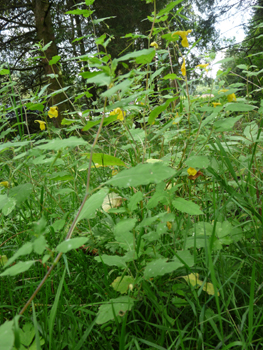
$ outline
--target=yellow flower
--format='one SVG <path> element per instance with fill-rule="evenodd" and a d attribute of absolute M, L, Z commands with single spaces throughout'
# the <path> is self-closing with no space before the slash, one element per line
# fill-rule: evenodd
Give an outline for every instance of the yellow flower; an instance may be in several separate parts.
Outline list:
<path fill-rule="evenodd" d="M 196 66 L 196 68 L 200 67 L 198 68 L 204 68 L 207 73 L 208 71 L 207 67 L 209 66 L 209 63 L 205 64 L 200 64 Z"/>
<path fill-rule="evenodd" d="M 110 112 L 110 116 L 113 115 L 117 115 L 117 120 L 122 120 L 120 121 L 124 120 L 125 115 L 126 117 L 126 112 L 121 110 L 120 108 L 118 108 L 114 109 L 114 110 Z"/>
<path fill-rule="evenodd" d="M 56 106 L 52 107 L 51 106 L 48 112 L 48 116 L 51 118 L 57 118 L 58 116 L 58 107 Z"/>
<path fill-rule="evenodd" d="M 236 96 L 233 92 L 232 94 L 227 95 L 228 102 L 236 101 Z"/>
<path fill-rule="evenodd" d="M 172 227 L 172 223 L 170 222 L 166 222 L 167 228 L 170 230 Z"/>
<path fill-rule="evenodd" d="M 181 67 L 181 71 L 183 76 L 186 76 L 186 69 L 185 62 L 185 58 L 183 58 L 183 63 Z"/>
<path fill-rule="evenodd" d="M 172 36 L 173 38 L 175 35 L 179 35 L 182 39 L 182 43 L 181 41 L 183 47 L 189 47 L 189 44 L 187 39 L 187 35 L 192 32 L 192 30 L 188 30 L 186 31 L 178 31 L 173 33 Z"/>
<path fill-rule="evenodd" d="M 155 47 L 153 48 L 158 49 L 158 45 L 155 41 L 151 43 L 150 46 Z"/>
<path fill-rule="evenodd" d="M 4 182 L 0 182 L 0 185 L 4 186 L 6 188 L 10 187 L 9 186 L 9 182 L 7 181 L 2 181 Z"/>
<path fill-rule="evenodd" d="M 42 131 L 45 130 L 45 124 L 47 124 L 43 121 L 37 120 L 34 121 L 37 122 L 40 124 L 40 128 Z"/>
<path fill-rule="evenodd" d="M 197 170 L 195 168 L 189 167 L 187 171 L 187 172 L 189 175 L 190 176 L 195 176 L 197 174 Z"/>
<path fill-rule="evenodd" d="M 221 103 L 217 102 L 212 102 L 213 107 L 215 107 L 221 105 Z"/>

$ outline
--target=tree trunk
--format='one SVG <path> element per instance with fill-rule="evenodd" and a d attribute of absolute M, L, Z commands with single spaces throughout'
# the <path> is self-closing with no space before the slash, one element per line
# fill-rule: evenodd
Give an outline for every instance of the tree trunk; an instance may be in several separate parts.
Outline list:
<path fill-rule="evenodd" d="M 44 69 L 45 74 L 47 78 L 47 83 L 50 84 L 48 88 L 48 93 L 54 92 L 64 87 L 62 76 L 62 73 L 58 65 L 49 65 L 49 61 L 53 58 L 51 57 L 58 55 L 58 50 L 55 41 L 50 11 L 51 5 L 48 0 L 32 0 L 33 11 L 34 13 L 38 39 L 41 41 L 43 46 L 51 42 L 52 42 L 45 52 L 46 57 L 42 59 L 42 62 Z M 53 122 L 56 127 L 60 127 L 63 117 L 62 112 L 69 109 L 70 105 L 63 92 L 53 95 L 48 102 L 49 107 L 53 106 L 57 106 L 59 112 L 57 118 L 52 118 Z M 54 78 L 48 76 L 50 74 L 54 74 L 58 77 Z"/>

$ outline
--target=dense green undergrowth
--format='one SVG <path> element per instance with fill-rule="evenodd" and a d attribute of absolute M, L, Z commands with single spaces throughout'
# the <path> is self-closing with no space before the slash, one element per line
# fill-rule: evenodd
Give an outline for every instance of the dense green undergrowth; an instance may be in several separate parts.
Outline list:
<path fill-rule="evenodd" d="M 12 76 L 1 91 L 4 95 L 2 108 L 12 105 L 18 119 L 18 124 L 10 125 L 8 118 L 2 113 L 0 139 L 1 170 L 0 205 L 1 214 L 0 269 L 0 290 L 1 306 L 0 349 L 217 349 L 263 349 L 262 259 L 262 103 L 246 95 L 243 81 L 229 87 L 226 72 L 220 71 L 205 97 L 190 95 L 190 87 L 196 82 L 189 79 L 191 72 L 187 71 L 187 51 L 175 75 L 166 47 L 160 48 L 154 41 L 163 34 L 163 38 L 181 57 L 180 44 L 187 48 L 187 32 L 164 34 L 153 26 L 149 39 L 149 49 L 132 52 L 113 60 L 105 53 L 108 43 L 105 36 L 98 39 L 105 51 L 73 59 L 85 61 L 89 70 L 81 74 L 87 81 L 101 88 L 100 100 L 96 101 L 96 109 L 81 112 L 78 103 L 81 94 L 75 97 L 74 111 L 63 119 L 61 129 L 55 128 L 50 117 L 56 117 L 56 109 L 44 110 L 49 97 L 44 95 L 44 89 L 37 95 L 26 97 L 17 94 Z M 37 111 L 41 132 L 33 134 L 19 117 L 21 103 L 32 111 Z M 124 74 L 116 74 L 117 65 L 127 62 L 132 68 Z M 201 81 L 214 58 L 211 54 L 202 65 Z M 156 21 L 171 10 L 169 6 L 159 14 L 153 14 Z M 9 75 L 9 70 L 3 68 L 1 74 Z"/>

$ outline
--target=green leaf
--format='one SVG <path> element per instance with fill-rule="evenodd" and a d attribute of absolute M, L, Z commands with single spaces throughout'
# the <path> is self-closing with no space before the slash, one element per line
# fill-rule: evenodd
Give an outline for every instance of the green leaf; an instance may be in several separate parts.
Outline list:
<path fill-rule="evenodd" d="M 10 71 L 7 69 L 1 69 L 0 71 L 0 75 L 9 75 Z"/>
<path fill-rule="evenodd" d="M 141 191 L 136 192 L 129 200 L 128 203 L 128 209 L 131 211 L 135 211 L 133 210 L 137 209 L 137 204 L 141 201 L 143 200 L 143 195 Z"/>
<path fill-rule="evenodd" d="M 174 74 L 169 74 L 165 75 L 162 79 L 166 79 L 165 80 L 169 79 L 173 80 L 178 78 L 178 76 L 177 75 L 173 73 Z"/>
<path fill-rule="evenodd" d="M 93 4 L 95 0 L 85 0 L 86 5 L 89 6 Z"/>
<path fill-rule="evenodd" d="M 46 249 L 47 243 L 45 237 L 42 235 L 36 239 L 33 244 L 33 246 L 35 253 L 39 254 L 43 254 L 44 250 Z"/>
<path fill-rule="evenodd" d="M 97 325 L 98 324 L 102 324 L 114 319 L 114 315 L 116 317 L 123 317 L 127 311 L 131 310 L 134 304 L 135 300 L 127 296 L 123 296 L 115 299 L 111 299 L 108 304 L 101 305 L 98 312 L 96 320 Z"/>
<path fill-rule="evenodd" d="M 33 188 L 32 184 L 28 183 L 24 184 L 22 184 L 17 186 L 10 189 L 9 196 L 16 200 L 17 204 L 20 204 L 24 202 L 30 195 L 33 190 Z"/>
<path fill-rule="evenodd" d="M 14 339 L 13 324 L 13 320 L 11 321 L 7 321 L 3 324 L 0 327 L 0 349 L 3 350 L 11 350 L 13 346 L 15 337 Z"/>
<path fill-rule="evenodd" d="M 133 52 L 125 55 L 119 58 L 118 57 L 118 62 L 132 59 L 136 59 L 136 63 L 140 64 L 141 63 L 150 63 L 155 55 L 155 49 L 151 49 L 153 48 L 149 49 L 145 49 Z"/>
<path fill-rule="evenodd" d="M 7 269 L 1 274 L 0 273 L 0 277 L 3 276 L 14 276 L 18 274 L 22 273 L 28 270 L 35 262 L 35 260 L 28 261 L 24 262 L 19 262 L 13 266 Z"/>
<path fill-rule="evenodd" d="M 13 263 L 17 258 L 21 256 L 28 255 L 32 252 L 33 246 L 31 242 L 26 242 L 22 247 L 18 249 L 14 255 L 10 258 L 5 266 L 6 267 Z"/>
<path fill-rule="evenodd" d="M 131 231 L 134 227 L 137 221 L 137 219 L 136 218 L 132 218 L 130 219 L 126 219 L 119 222 L 118 222 L 114 228 L 114 234 L 116 235 L 120 235 L 124 232 L 126 232 Z"/>
<path fill-rule="evenodd" d="M 2 208 L 2 212 L 4 216 L 6 216 L 10 214 L 14 209 L 17 203 L 15 199 L 11 197 L 8 197 L 3 207 Z"/>
<path fill-rule="evenodd" d="M 73 119 L 74 120 L 71 119 L 63 118 L 61 124 L 62 125 L 70 125 L 77 122 L 77 120 Z"/>
<path fill-rule="evenodd" d="M 101 261 L 105 264 L 109 266 L 115 266 L 123 268 L 125 268 L 127 267 L 125 262 L 125 258 L 120 256 L 110 256 L 103 254 L 103 255 L 94 258 L 97 262 L 101 262 Z"/>
<path fill-rule="evenodd" d="M 53 56 L 51 60 L 49 61 L 49 65 L 54 65 L 55 64 L 60 60 L 61 56 L 55 55 L 57 56 Z"/>
<path fill-rule="evenodd" d="M 104 200 L 104 199 L 108 193 L 108 189 L 104 188 L 97 192 L 87 199 L 86 203 L 85 203 L 81 212 L 77 220 L 77 223 L 82 220 L 85 219 L 90 219 L 94 217 L 97 209 L 101 206 Z"/>
<path fill-rule="evenodd" d="M 81 15 L 82 15 L 87 18 L 88 17 L 95 11 L 84 9 L 85 10 L 77 9 L 75 10 L 67 11 L 65 14 Z"/>
<path fill-rule="evenodd" d="M 69 147 L 76 147 L 82 145 L 88 146 L 87 145 L 89 144 L 81 138 L 73 136 L 66 139 L 59 139 L 45 140 L 46 143 L 42 145 L 34 147 L 38 149 L 49 150 L 58 150 L 63 149 Z"/>
<path fill-rule="evenodd" d="M 144 277 L 147 279 L 158 276 L 162 276 L 167 273 L 170 273 L 177 269 L 185 264 L 188 266 L 193 266 L 194 264 L 194 258 L 190 253 L 190 252 L 185 250 L 183 251 L 178 251 L 177 254 L 180 259 L 178 259 L 178 257 L 174 257 L 173 261 L 167 263 L 167 259 L 163 258 L 158 259 L 154 260 L 147 264 L 144 273 Z"/>
<path fill-rule="evenodd" d="M 235 124 L 238 120 L 242 118 L 242 115 L 235 117 L 230 117 L 226 119 L 216 121 L 214 124 L 214 126 L 217 132 L 229 131 L 232 130 Z"/>
<path fill-rule="evenodd" d="M 86 237 L 77 237 L 75 238 L 74 238 L 64 241 L 57 246 L 56 249 L 57 251 L 62 253 L 66 253 L 71 250 L 73 249 L 77 249 L 87 242 L 88 240 L 88 238 Z"/>
<path fill-rule="evenodd" d="M 152 124 L 155 120 L 159 114 L 165 110 L 166 110 L 170 103 L 176 99 L 178 98 L 176 97 L 174 98 L 169 99 L 162 105 L 157 107 L 152 110 L 149 116 L 148 123 L 148 124 Z"/>
<path fill-rule="evenodd" d="M 108 75 L 104 73 L 101 73 L 97 75 L 88 79 L 87 80 L 87 84 L 89 84 L 93 83 L 98 85 L 99 86 L 109 86 L 111 82 L 111 77 Z"/>
<path fill-rule="evenodd" d="M 105 166 L 114 166 L 114 165 L 118 166 L 122 166 L 126 167 L 126 165 L 123 161 L 116 157 L 109 155 L 101 153 L 93 153 L 92 156 L 92 162 L 95 164 Z M 88 160 L 90 157 L 90 153 L 86 153 Z"/>
<path fill-rule="evenodd" d="M 151 164 L 139 164 L 132 168 L 123 171 L 119 173 L 111 179 L 106 182 L 106 184 L 110 184 L 117 187 L 124 188 L 132 186 L 146 185 L 150 183 L 159 183 L 164 180 L 174 175 L 175 174 L 175 170 L 165 165 L 161 162 Z"/>
<path fill-rule="evenodd" d="M 134 278 L 131 276 L 123 276 L 125 277 L 119 276 L 111 283 L 112 288 L 118 292 L 120 292 L 121 294 L 125 294 L 129 291 L 128 290 L 130 283 L 132 286 L 134 282 Z"/>
<path fill-rule="evenodd" d="M 235 102 L 233 103 L 229 103 L 225 105 L 225 110 L 228 111 L 234 112 L 235 111 L 240 111 L 238 112 L 245 111 L 249 111 L 253 110 L 258 107 L 256 106 L 255 106 L 243 103 Z"/>
<path fill-rule="evenodd" d="M 107 91 L 100 94 L 101 97 L 110 97 L 114 95 L 118 91 L 124 93 L 125 93 L 132 83 L 132 81 L 128 79 L 125 80 L 119 84 L 118 84 L 107 90 Z"/>
<path fill-rule="evenodd" d="M 27 103 L 26 106 L 28 110 L 37 110 L 43 112 L 44 109 L 44 105 L 41 103 L 33 103 L 29 102 L 31 103 Z"/>
<path fill-rule="evenodd" d="M 178 210 L 184 213 L 187 213 L 191 215 L 202 215 L 203 213 L 199 208 L 199 206 L 191 201 L 188 201 L 182 198 L 176 198 L 176 199 L 172 201 L 173 207 Z"/>
<path fill-rule="evenodd" d="M 1 257 L 0 255 L 0 267 L 2 267 L 7 263 L 8 259 L 6 255 L 2 255 Z"/>
<path fill-rule="evenodd" d="M 205 156 L 191 156 L 193 157 L 189 157 L 185 162 L 187 166 L 195 168 L 207 168 L 209 166 L 210 162 L 210 160 Z"/>

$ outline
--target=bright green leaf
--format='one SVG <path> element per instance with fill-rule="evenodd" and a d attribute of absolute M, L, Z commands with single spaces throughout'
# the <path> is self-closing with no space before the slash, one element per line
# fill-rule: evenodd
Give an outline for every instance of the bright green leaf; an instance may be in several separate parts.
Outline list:
<path fill-rule="evenodd" d="M 191 215 L 202 215 L 203 213 L 199 208 L 199 206 L 191 201 L 188 200 L 188 201 L 182 198 L 176 198 L 176 199 L 172 201 L 173 207 L 178 210 L 184 213 L 187 213 Z"/>
<path fill-rule="evenodd" d="M 71 250 L 73 249 L 77 249 L 83 245 L 88 241 L 88 238 L 86 237 L 77 237 L 75 238 L 74 238 L 64 241 L 57 246 L 56 249 L 57 251 L 62 253 L 66 253 Z"/>

